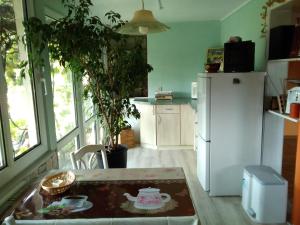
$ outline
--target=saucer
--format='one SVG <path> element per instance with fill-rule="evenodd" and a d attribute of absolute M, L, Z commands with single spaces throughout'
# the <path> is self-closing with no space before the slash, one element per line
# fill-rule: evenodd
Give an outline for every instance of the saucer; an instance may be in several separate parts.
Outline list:
<path fill-rule="evenodd" d="M 163 207 L 164 207 L 165 204 L 163 203 L 156 205 L 152 205 L 142 204 L 134 203 L 134 207 L 138 209 L 142 209 L 149 210 L 159 209 Z"/>
<path fill-rule="evenodd" d="M 93 203 L 89 201 L 85 201 L 85 202 L 82 207 L 76 208 L 70 211 L 73 213 L 85 211 L 93 207 Z"/>

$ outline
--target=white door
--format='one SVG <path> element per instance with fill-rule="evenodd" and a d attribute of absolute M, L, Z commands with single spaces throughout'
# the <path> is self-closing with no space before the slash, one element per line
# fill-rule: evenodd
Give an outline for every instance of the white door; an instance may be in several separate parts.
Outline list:
<path fill-rule="evenodd" d="M 206 141 L 210 141 L 210 97 L 211 99 L 210 93 L 210 89 L 211 79 L 206 77 L 204 77 L 204 74 L 198 76 L 198 92 L 197 111 L 198 133 L 199 136 Z"/>
<path fill-rule="evenodd" d="M 210 143 L 205 141 L 200 137 L 198 137 L 197 154 L 197 175 L 201 185 L 205 192 L 210 190 L 210 147 Z"/>
<path fill-rule="evenodd" d="M 169 113 L 171 114 L 157 114 L 157 145 L 160 146 L 175 146 L 180 145 L 180 114 L 175 113 L 173 114 Z"/>

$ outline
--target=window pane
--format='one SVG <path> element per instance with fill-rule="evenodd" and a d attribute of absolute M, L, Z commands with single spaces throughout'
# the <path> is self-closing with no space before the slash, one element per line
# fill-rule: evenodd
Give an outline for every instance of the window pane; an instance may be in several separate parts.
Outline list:
<path fill-rule="evenodd" d="M 76 127 L 76 120 L 74 102 L 74 95 L 73 86 L 72 73 L 68 70 L 59 65 L 57 61 L 51 63 L 51 67 L 52 69 L 51 73 L 52 79 L 52 84 L 54 99 L 53 98 L 54 104 L 55 120 L 56 136 L 58 140 L 66 135 Z"/>
<path fill-rule="evenodd" d="M 0 145 L 0 167 L 1 169 L 4 165 L 4 156 L 3 152 L 2 145 Z"/>
<path fill-rule="evenodd" d="M 91 123 L 88 127 L 87 125 L 85 129 L 85 133 L 86 143 L 87 145 L 96 144 L 96 125 L 95 123 L 97 122 L 95 122 Z"/>
<path fill-rule="evenodd" d="M 36 113 L 35 106 L 34 85 L 29 75 L 24 79 L 21 78 L 20 69 L 18 69 L 19 63 L 23 60 L 27 60 L 27 53 L 20 40 L 17 39 L 17 35 L 21 36 L 23 34 L 24 30 L 22 23 L 24 18 L 23 11 L 22 1 L 12 0 L 0 0 L 0 5 L 3 10 L 0 10 L 1 15 L 0 26 L 1 37 L 0 35 L 1 60 L 3 65 L 7 88 L 8 110 L 12 143 L 14 150 L 14 156 L 17 157 L 28 151 L 32 147 L 39 143 L 39 139 L 37 131 Z"/>
<path fill-rule="evenodd" d="M 3 139 L 1 138 L 3 138 L 2 134 L 1 121 L 0 122 L 0 168 L 3 168 L 5 165 L 5 158 L 3 144 Z"/>
<path fill-rule="evenodd" d="M 70 155 L 70 153 L 78 149 L 77 146 L 78 141 L 78 137 L 77 136 L 74 140 L 65 145 L 64 147 L 58 150 L 58 154 L 59 166 L 60 169 L 72 169 L 72 165 Z"/>
<path fill-rule="evenodd" d="M 86 121 L 90 119 L 94 114 L 94 108 L 91 96 L 90 97 L 90 93 L 88 93 L 88 96 L 84 97 L 83 98 L 83 110 L 84 120 Z M 83 80 L 82 83 L 84 89 L 88 83 L 87 79 L 84 77 L 83 76 Z"/>
<path fill-rule="evenodd" d="M 86 100 L 84 97 L 83 102 L 83 110 L 84 120 L 86 121 L 90 119 L 94 114 L 94 107 L 92 101 L 92 100 L 89 96 Z"/>

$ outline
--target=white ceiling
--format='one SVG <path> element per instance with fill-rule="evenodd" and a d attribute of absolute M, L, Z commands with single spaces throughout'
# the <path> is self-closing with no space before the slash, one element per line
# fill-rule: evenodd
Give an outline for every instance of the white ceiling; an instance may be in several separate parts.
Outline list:
<path fill-rule="evenodd" d="M 164 9 L 160 10 L 159 7 L 158 0 L 145 0 L 145 9 L 152 10 L 156 18 L 162 22 L 182 22 L 189 21 L 212 20 L 220 20 L 242 5 L 250 0 L 162 0 L 163 5 Z M 132 18 L 134 11 L 141 8 L 141 0 L 93 0 L 94 7 L 92 9 L 92 14 L 103 18 L 104 13 L 111 10 L 120 13 L 123 19 L 129 20 Z"/>

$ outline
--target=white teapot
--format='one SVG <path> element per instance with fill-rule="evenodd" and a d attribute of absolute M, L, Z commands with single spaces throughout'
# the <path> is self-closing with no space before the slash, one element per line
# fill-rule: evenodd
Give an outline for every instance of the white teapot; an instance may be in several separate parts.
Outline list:
<path fill-rule="evenodd" d="M 128 200 L 134 202 L 134 207 L 140 209 L 157 209 L 162 208 L 165 204 L 166 203 L 170 201 L 171 199 L 170 195 L 165 193 L 160 193 L 160 189 L 152 188 L 151 187 L 147 188 L 139 189 L 139 192 L 136 198 L 132 196 L 128 193 L 124 193 L 124 196 L 126 196 Z"/>

